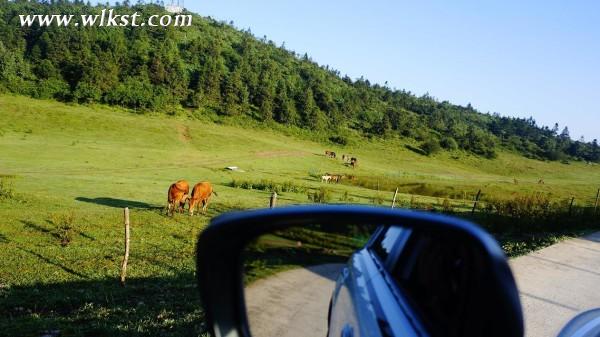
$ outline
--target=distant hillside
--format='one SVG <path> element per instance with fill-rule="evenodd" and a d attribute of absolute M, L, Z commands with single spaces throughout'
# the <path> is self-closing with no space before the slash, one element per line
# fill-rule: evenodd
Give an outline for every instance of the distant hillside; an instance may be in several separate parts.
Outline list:
<path fill-rule="evenodd" d="M 183 108 L 196 114 L 218 114 L 232 117 L 247 115 L 261 121 L 288 124 L 312 130 L 336 143 L 345 144 L 356 132 L 367 137 L 405 137 L 421 141 L 420 153 L 429 154 L 442 150 L 462 150 L 493 159 L 499 147 L 536 159 L 600 161 L 600 148 L 596 142 L 572 141 L 566 127 L 560 134 L 558 125 L 552 128 L 538 126 L 534 120 L 504 117 L 480 113 L 469 105 L 465 107 L 438 101 L 427 95 L 418 97 L 404 90 L 393 90 L 362 79 L 353 80 L 326 66 L 319 66 L 306 55 L 300 56 L 263 38 L 259 40 L 249 32 L 237 30 L 230 25 L 194 15 L 193 27 L 180 28 L 144 27 L 128 28 L 20 27 L 18 14 L 98 14 L 103 7 L 86 5 L 79 1 L 71 3 L 64 0 L 44 1 L 52 4 L 0 0 L 0 91 L 8 91 L 38 98 L 52 98 L 66 102 L 99 103 L 126 107 L 140 111 L 161 111 L 172 114 Z M 114 6 L 118 12 L 128 13 L 139 12 L 145 17 L 158 13 L 164 14 L 161 7 L 154 5 Z"/>

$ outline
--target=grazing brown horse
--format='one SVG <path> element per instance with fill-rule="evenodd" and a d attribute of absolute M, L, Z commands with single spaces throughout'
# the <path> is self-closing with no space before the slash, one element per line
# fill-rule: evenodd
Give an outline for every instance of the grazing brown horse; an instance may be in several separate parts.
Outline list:
<path fill-rule="evenodd" d="M 183 212 L 185 204 L 189 198 L 189 183 L 185 180 L 180 180 L 175 183 L 171 185 L 168 191 L 168 203 L 167 214 L 171 216 L 176 209 L 179 212 Z"/>
<path fill-rule="evenodd" d="M 336 153 L 332 151 L 326 150 L 325 153 L 326 157 L 331 158 L 336 158 Z"/>
<path fill-rule="evenodd" d="M 218 196 L 216 192 L 214 191 L 210 182 L 200 182 L 194 186 L 192 191 L 192 195 L 190 200 L 189 209 L 190 216 L 193 216 L 194 210 L 202 204 L 202 213 L 206 214 L 210 198 L 214 194 Z"/>

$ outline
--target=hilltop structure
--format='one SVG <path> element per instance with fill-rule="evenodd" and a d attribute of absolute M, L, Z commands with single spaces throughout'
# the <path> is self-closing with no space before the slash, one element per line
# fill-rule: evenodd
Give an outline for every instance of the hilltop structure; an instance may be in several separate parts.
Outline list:
<path fill-rule="evenodd" d="M 169 12 L 172 13 L 180 13 L 184 11 L 184 0 L 171 0 L 169 4 L 165 5 L 165 9 Z"/>

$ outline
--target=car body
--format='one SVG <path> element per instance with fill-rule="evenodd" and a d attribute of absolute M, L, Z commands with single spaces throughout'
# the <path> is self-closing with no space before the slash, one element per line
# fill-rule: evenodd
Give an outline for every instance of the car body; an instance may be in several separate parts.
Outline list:
<path fill-rule="evenodd" d="M 419 331 L 423 331 L 423 327 L 418 324 L 411 315 L 410 311 L 403 310 L 403 302 L 386 267 L 393 259 L 393 255 L 410 235 L 410 230 L 399 228 L 382 228 L 378 229 L 364 249 L 353 254 L 337 279 L 331 302 L 329 314 L 329 336 L 420 336 Z M 388 252 L 387 256 L 383 255 Z"/>
<path fill-rule="evenodd" d="M 364 248 L 353 254 L 337 279 L 331 302 L 329 316 L 329 336 L 471 336 L 479 335 L 494 325 L 493 320 L 465 323 L 465 318 L 475 317 L 477 305 L 477 286 L 473 286 L 472 280 L 479 278 L 478 273 L 480 262 L 475 252 L 468 251 L 458 241 L 416 232 L 411 229 L 399 227 L 380 227 L 375 233 Z"/>

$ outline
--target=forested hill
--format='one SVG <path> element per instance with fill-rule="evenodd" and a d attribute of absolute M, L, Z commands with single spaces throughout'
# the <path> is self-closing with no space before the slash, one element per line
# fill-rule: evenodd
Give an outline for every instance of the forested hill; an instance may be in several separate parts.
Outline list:
<path fill-rule="evenodd" d="M 518 119 L 480 113 L 469 105 L 465 107 L 437 100 L 427 95 L 418 97 L 407 91 L 397 90 L 371 83 L 365 79 L 351 79 L 326 66 L 320 66 L 305 55 L 298 55 L 263 38 L 256 38 L 248 31 L 240 31 L 225 23 L 194 15 L 193 26 L 184 28 L 140 27 L 97 28 L 69 27 L 20 27 L 19 14 L 98 14 L 103 7 L 85 5 L 81 1 L 47 0 L 42 3 L 0 0 L 0 92 L 12 92 L 39 98 L 51 98 L 67 102 L 100 103 L 131 108 L 140 111 L 161 111 L 167 113 L 183 109 L 197 113 L 216 113 L 234 118 L 243 114 L 262 121 L 272 121 L 313 130 L 340 144 L 357 133 L 370 137 L 403 137 L 418 140 L 424 153 L 432 153 L 441 149 L 460 149 L 492 159 L 500 147 L 537 159 L 600 161 L 600 149 L 597 142 L 572 141 L 566 129 L 539 127 L 533 119 Z M 153 14 L 164 14 L 162 7 L 154 5 L 130 5 L 125 0 L 125 5 L 114 7 L 118 13 L 131 14 L 136 11 L 146 18 Z"/>

